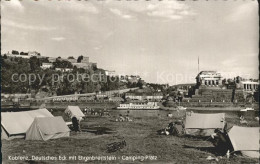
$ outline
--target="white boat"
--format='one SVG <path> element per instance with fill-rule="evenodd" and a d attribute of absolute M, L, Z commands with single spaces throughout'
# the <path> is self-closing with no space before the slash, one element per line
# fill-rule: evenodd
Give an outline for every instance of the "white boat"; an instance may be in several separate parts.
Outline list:
<path fill-rule="evenodd" d="M 244 109 L 239 110 L 242 111 L 253 111 L 255 109 L 248 107 Z"/>
<path fill-rule="evenodd" d="M 158 102 L 146 102 L 148 103 L 144 102 L 146 103 L 142 102 L 132 102 L 134 103 L 130 102 L 132 103 L 127 103 L 121 104 L 116 108 L 119 109 L 131 109 L 136 110 L 149 109 L 147 110 L 156 109 L 160 109 L 160 108 L 157 103 Z"/>
<path fill-rule="evenodd" d="M 185 110 L 188 109 L 182 106 L 177 106 L 177 109 L 180 110 Z"/>
<path fill-rule="evenodd" d="M 255 110 L 253 108 L 249 107 L 245 109 L 249 110 L 247 111 L 251 110 Z"/>

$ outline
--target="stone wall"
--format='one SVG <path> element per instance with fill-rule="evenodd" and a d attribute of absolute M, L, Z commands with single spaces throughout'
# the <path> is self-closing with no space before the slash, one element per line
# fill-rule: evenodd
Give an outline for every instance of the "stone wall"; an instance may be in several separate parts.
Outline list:
<path fill-rule="evenodd" d="M 195 91 L 195 95 L 192 96 L 191 102 L 223 102 L 232 102 L 232 94 L 233 90 L 225 89 L 198 89 Z"/>
<path fill-rule="evenodd" d="M 235 90 L 234 95 L 234 102 L 236 103 L 239 102 L 237 103 L 245 102 L 245 100 L 243 90 Z"/>

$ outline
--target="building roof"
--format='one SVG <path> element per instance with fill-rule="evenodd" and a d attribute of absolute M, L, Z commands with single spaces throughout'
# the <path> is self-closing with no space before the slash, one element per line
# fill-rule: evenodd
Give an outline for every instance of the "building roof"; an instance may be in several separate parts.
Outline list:
<path fill-rule="evenodd" d="M 221 77 L 221 74 L 215 71 L 201 71 L 197 76 L 196 78 L 200 77 L 213 75 L 216 76 Z"/>
<path fill-rule="evenodd" d="M 188 129 L 211 129 L 224 128 L 224 123 L 223 123 L 225 116 L 225 114 L 223 113 L 209 114 L 191 113 L 189 116 L 187 113 L 186 117 L 185 128 Z"/>
<path fill-rule="evenodd" d="M 259 83 L 258 82 L 248 81 L 241 81 L 242 84 L 255 84 L 259 85 Z"/>
<path fill-rule="evenodd" d="M 233 126 L 231 130 L 228 133 L 230 139 L 232 144 L 235 151 L 246 150 L 258 150 L 259 152 L 259 127 L 245 127 Z"/>
<path fill-rule="evenodd" d="M 75 117 L 79 118 L 77 117 L 84 117 L 85 116 L 78 106 L 68 106 L 66 110 L 65 111 L 66 114 L 70 115 L 71 118 L 75 116 Z"/>
<path fill-rule="evenodd" d="M 202 71 L 198 74 L 216 74 L 218 72 L 214 71 Z"/>

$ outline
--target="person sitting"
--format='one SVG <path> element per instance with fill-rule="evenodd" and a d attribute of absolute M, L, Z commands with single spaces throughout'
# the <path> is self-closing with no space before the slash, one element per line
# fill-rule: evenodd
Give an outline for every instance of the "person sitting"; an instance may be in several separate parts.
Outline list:
<path fill-rule="evenodd" d="M 230 140 L 226 132 L 222 132 L 221 130 L 217 129 L 215 129 L 214 133 L 211 137 L 213 138 L 213 144 L 216 148 L 216 153 L 221 156 L 222 156 L 226 155 L 227 152 L 232 150 L 232 145 Z"/>
<path fill-rule="evenodd" d="M 244 124 L 248 125 L 248 123 L 242 115 L 240 118 L 240 124 Z"/>
<path fill-rule="evenodd" d="M 88 110 L 87 106 L 84 110 L 84 114 L 87 115 L 88 111 Z"/>

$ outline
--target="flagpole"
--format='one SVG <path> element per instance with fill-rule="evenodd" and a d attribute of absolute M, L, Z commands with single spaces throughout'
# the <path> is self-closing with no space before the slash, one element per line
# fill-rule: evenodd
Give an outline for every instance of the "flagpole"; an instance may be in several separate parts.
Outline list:
<path fill-rule="evenodd" d="M 198 74 L 199 72 L 199 55 L 198 57 Z"/>

